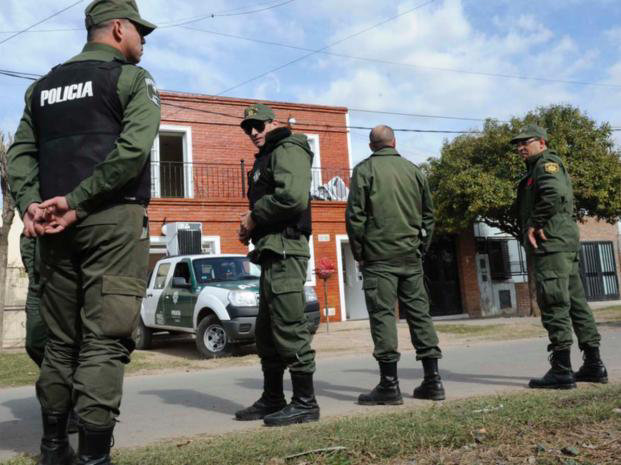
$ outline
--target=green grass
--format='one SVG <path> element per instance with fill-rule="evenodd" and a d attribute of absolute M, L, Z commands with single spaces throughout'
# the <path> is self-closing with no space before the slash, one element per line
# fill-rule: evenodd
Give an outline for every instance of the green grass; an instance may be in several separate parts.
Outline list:
<path fill-rule="evenodd" d="M 36 364 L 24 353 L 8 353 L 4 352 L 0 354 L 0 388 L 7 387 L 11 387 L 34 384 L 38 376 L 39 370 Z"/>
<path fill-rule="evenodd" d="M 277 464 L 359 465 L 409 463 L 415 459 L 420 463 L 461 463 L 439 461 L 436 456 L 439 451 L 455 451 L 470 447 L 479 448 L 514 447 L 516 455 L 537 434 L 536 441 L 544 441 L 548 448 L 577 447 L 579 454 L 575 463 L 584 464 L 590 450 L 572 441 L 569 431 L 574 428 L 584 431 L 590 427 L 605 424 L 608 429 L 617 432 L 621 431 L 621 415 L 615 412 L 621 405 L 621 385 L 584 387 L 575 391 L 555 392 L 526 392 L 519 394 L 496 396 L 436 404 L 429 408 L 403 408 L 394 412 L 325 420 L 315 424 L 231 434 L 214 437 L 199 437 L 168 442 L 142 448 L 115 451 L 113 461 L 118 465 L 213 465 L 234 464 L 238 465 Z M 343 445 L 345 451 L 314 454 L 286 461 L 287 456 L 311 450 Z M 31 458 L 21 457 L 3 463 L 7 465 L 33 465 Z M 549 460 L 542 455 L 537 463 L 544 464 Z M 603 461 L 600 456 L 598 463 L 614 463 L 614 457 L 609 461 Z M 478 461 L 474 463 L 499 463 Z M 564 461 L 549 461 L 560 464 Z"/>
<path fill-rule="evenodd" d="M 37 380 L 39 373 L 39 369 L 30 359 L 25 353 L 11 352 L 0 353 L 0 388 L 14 387 L 26 385 L 33 385 Z M 126 368 L 126 374 L 136 373 L 134 372 L 167 369 L 179 369 L 188 367 L 192 363 L 187 363 L 182 360 L 177 361 L 171 360 L 167 360 L 164 362 L 158 360 L 155 355 L 147 352 L 134 352 L 132 355 L 132 361 Z"/>

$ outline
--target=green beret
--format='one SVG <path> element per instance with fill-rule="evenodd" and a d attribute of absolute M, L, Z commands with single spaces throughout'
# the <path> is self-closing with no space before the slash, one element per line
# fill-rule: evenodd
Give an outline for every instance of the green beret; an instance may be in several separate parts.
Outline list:
<path fill-rule="evenodd" d="M 91 27 L 113 19 L 126 19 L 131 21 L 138 26 L 142 35 L 145 36 L 151 33 L 157 26 L 143 19 L 140 15 L 135 0 L 93 0 L 87 7 L 85 11 L 85 23 L 87 30 Z"/>

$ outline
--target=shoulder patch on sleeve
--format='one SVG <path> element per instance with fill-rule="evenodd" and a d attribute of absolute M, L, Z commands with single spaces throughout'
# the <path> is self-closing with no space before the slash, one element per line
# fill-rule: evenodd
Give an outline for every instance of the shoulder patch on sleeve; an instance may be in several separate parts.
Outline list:
<path fill-rule="evenodd" d="M 151 101 L 158 107 L 160 107 L 160 96 L 158 88 L 154 80 L 150 77 L 145 77 L 145 82 L 147 89 L 147 95 L 150 101 Z"/>
<path fill-rule="evenodd" d="M 554 162 L 549 162 L 544 164 L 544 171 L 548 173 L 553 174 L 559 171 L 559 164 L 558 164 Z"/>

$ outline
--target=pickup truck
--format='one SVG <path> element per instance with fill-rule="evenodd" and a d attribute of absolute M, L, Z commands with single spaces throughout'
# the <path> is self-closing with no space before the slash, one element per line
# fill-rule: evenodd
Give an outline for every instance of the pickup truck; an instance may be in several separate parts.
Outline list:
<path fill-rule="evenodd" d="M 218 357 L 230 354 L 236 345 L 253 343 L 256 318 L 258 313 L 260 268 L 250 262 L 245 255 L 185 255 L 163 258 L 157 262 L 149 278 L 146 296 L 143 300 L 135 340 L 137 349 L 151 349 L 153 333 L 165 331 L 170 333 L 181 332 L 195 334 L 197 350 L 206 358 Z M 314 287 L 305 286 L 305 312 L 311 333 L 316 333 L 320 320 L 319 305 Z"/>

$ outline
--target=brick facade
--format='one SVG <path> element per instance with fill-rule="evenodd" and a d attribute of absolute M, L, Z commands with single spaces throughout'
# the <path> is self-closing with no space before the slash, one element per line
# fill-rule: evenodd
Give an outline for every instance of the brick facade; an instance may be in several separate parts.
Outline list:
<path fill-rule="evenodd" d="M 193 162 L 198 163 L 237 164 L 243 159 L 248 166 L 252 165 L 256 149 L 239 127 L 245 107 L 259 101 L 253 100 L 216 97 L 183 93 L 161 92 L 162 108 L 162 125 L 192 126 Z M 291 128 L 295 132 L 319 135 L 321 165 L 323 169 L 349 169 L 347 132 L 345 128 L 347 109 L 340 107 L 332 107 L 274 102 L 262 102 L 271 106 L 275 113 L 277 120 L 286 123 L 291 117 L 297 121 Z"/>
<path fill-rule="evenodd" d="M 619 239 L 619 232 L 617 224 L 610 224 L 603 221 L 599 221 L 589 217 L 585 223 L 579 223 L 580 235 L 581 241 L 605 241 L 612 242 L 616 252 L 615 254 L 618 280 L 621 286 L 621 253 Z"/>
<path fill-rule="evenodd" d="M 152 236 L 162 236 L 162 224 L 176 222 L 201 222 L 203 236 L 219 236 L 221 253 L 247 253 L 248 249 L 238 241 L 237 236 L 240 214 L 247 211 L 248 205 L 243 193 L 242 169 L 248 170 L 252 165 L 256 149 L 239 127 L 245 107 L 257 101 L 167 92 L 162 92 L 162 125 L 166 128 L 191 127 L 192 144 L 191 149 L 193 165 L 208 164 L 219 169 L 219 179 L 214 179 L 211 169 L 193 172 L 194 197 L 190 198 L 153 198 L 149 208 L 150 232 Z M 324 183 L 334 176 L 340 176 L 347 185 L 349 181 L 349 154 L 346 121 L 347 109 L 343 108 L 273 102 L 262 102 L 269 104 L 275 112 L 277 119 L 285 124 L 293 117 L 296 121 L 292 127 L 292 131 L 318 136 L 320 163 Z M 313 244 L 315 263 L 321 258 L 329 258 L 337 266 L 336 235 L 345 234 L 345 201 L 312 201 L 313 229 Z M 338 275 L 334 274 L 328 282 L 328 306 L 335 309 L 335 313 L 329 321 L 340 321 L 342 316 Z M 317 278 L 315 287 L 323 310 L 325 306 L 323 283 Z"/>
<path fill-rule="evenodd" d="M 458 268 L 462 306 L 463 312 L 475 317 L 479 317 L 482 315 L 480 301 L 481 298 L 477 279 L 477 275 L 475 259 L 476 253 L 476 247 L 474 235 L 472 228 L 461 232 L 457 237 L 457 246 Z"/>

